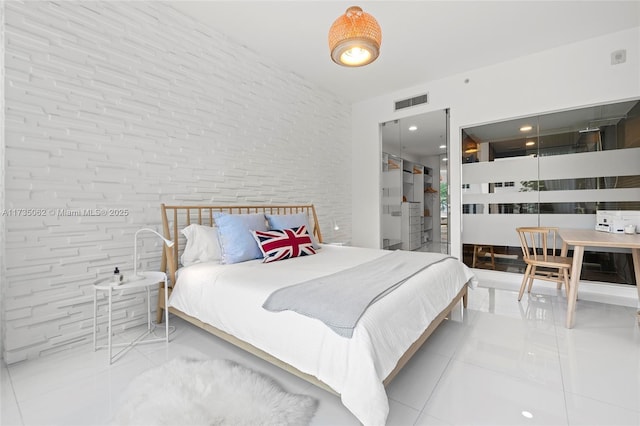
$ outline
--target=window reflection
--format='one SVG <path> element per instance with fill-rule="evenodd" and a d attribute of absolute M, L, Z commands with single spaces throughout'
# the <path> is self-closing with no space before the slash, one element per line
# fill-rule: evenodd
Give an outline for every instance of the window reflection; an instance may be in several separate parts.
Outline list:
<path fill-rule="evenodd" d="M 480 161 L 494 161 L 500 159 L 529 156 L 548 156 L 631 148 L 640 146 L 640 103 L 636 101 L 627 102 L 543 115 L 536 117 L 509 121 L 463 129 L 463 163 L 470 163 Z M 533 123 L 531 130 L 524 132 L 520 131 L 525 123 Z"/>

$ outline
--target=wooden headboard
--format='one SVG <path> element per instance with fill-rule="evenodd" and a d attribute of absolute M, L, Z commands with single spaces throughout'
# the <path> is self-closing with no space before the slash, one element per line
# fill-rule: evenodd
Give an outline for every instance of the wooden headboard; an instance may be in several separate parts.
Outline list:
<path fill-rule="evenodd" d="M 215 212 L 222 212 L 230 214 L 247 214 L 254 213 L 277 214 L 291 214 L 306 213 L 313 232 L 319 242 L 323 241 L 314 205 L 310 204 L 306 205 L 238 205 L 216 206 L 211 205 L 171 206 L 161 204 L 162 223 L 164 236 L 175 243 L 170 249 L 163 244 L 163 252 L 161 264 L 161 271 L 166 272 L 169 278 L 171 288 L 175 283 L 175 275 L 178 268 L 180 255 L 184 249 L 185 242 L 180 231 L 187 226 L 194 223 L 207 226 L 213 226 L 215 221 L 213 216 Z"/>

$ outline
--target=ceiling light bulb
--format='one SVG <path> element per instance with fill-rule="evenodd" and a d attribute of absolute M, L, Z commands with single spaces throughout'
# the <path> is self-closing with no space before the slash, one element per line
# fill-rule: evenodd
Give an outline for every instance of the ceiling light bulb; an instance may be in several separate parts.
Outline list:
<path fill-rule="evenodd" d="M 533 141 L 527 141 L 525 145 L 528 146 L 534 146 L 535 144 L 535 142 Z"/>
<path fill-rule="evenodd" d="M 442 149 L 446 149 L 446 145 L 440 145 L 439 148 Z"/>
<path fill-rule="evenodd" d="M 409 127 L 408 130 L 411 131 L 415 131 L 417 130 L 417 126 L 413 125 Z"/>
<path fill-rule="evenodd" d="M 340 57 L 341 62 L 347 65 L 355 66 L 366 62 L 370 62 L 371 54 L 367 49 L 356 46 L 345 51 Z"/>
<path fill-rule="evenodd" d="M 521 132 L 527 132 L 532 130 L 532 126 L 530 125 L 524 125 L 526 126 L 522 126 L 520 129 Z"/>

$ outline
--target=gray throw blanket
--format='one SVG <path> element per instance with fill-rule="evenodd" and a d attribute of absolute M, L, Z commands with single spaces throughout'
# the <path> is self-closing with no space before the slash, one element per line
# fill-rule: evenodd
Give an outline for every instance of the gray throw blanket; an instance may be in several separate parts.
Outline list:
<path fill-rule="evenodd" d="M 376 259 L 345 270 L 280 289 L 272 293 L 263 304 L 263 308 L 275 312 L 289 310 L 320 320 L 341 336 L 352 337 L 355 326 L 367 308 L 416 274 L 434 264 L 453 257 L 435 253 L 402 251 L 397 250 Z"/>

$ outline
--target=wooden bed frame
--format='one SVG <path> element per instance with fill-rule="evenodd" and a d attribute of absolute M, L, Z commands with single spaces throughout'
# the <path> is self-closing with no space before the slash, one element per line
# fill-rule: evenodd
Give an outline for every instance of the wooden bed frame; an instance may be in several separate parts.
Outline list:
<path fill-rule="evenodd" d="M 169 294 L 175 284 L 175 278 L 179 260 L 179 255 L 184 249 L 184 240 L 179 232 L 185 227 L 193 223 L 210 226 L 214 224 L 213 213 L 222 212 L 233 214 L 261 213 L 272 214 L 289 214 L 306 213 L 313 231 L 319 242 L 323 242 L 315 209 L 312 204 L 304 205 L 206 206 L 168 206 L 162 203 L 161 210 L 164 236 L 175 243 L 173 247 L 169 248 L 163 245 L 163 252 L 161 264 L 161 270 L 167 273 L 169 280 Z M 169 312 L 222 339 L 311 383 L 334 394 L 339 395 L 335 390 L 315 377 L 305 373 L 246 342 L 217 328 L 203 322 L 174 308 L 170 307 Z M 419 338 L 414 342 L 400 359 L 392 372 L 387 376 L 383 382 L 385 386 L 393 379 L 433 332 L 449 315 L 461 299 L 466 309 L 468 286 L 466 282 L 462 289 L 451 302 L 431 323 Z M 164 291 L 162 283 L 159 288 L 157 314 L 157 324 L 162 322 L 163 313 L 167 309 L 164 305 Z"/>

